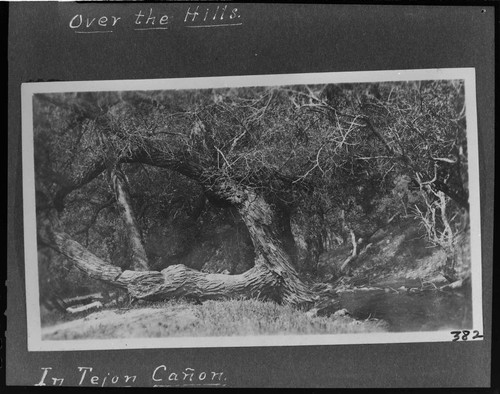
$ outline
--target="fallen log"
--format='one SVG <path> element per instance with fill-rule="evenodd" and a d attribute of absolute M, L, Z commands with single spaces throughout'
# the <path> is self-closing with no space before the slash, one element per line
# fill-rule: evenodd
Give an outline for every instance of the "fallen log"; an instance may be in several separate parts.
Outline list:
<path fill-rule="evenodd" d="M 66 308 L 66 311 L 73 314 L 87 311 L 95 309 L 99 309 L 103 306 L 101 302 L 99 301 L 95 301 L 95 302 L 77 307 L 70 307 Z"/>
<path fill-rule="evenodd" d="M 62 301 L 68 306 L 72 306 L 80 304 L 84 304 L 104 299 L 104 296 L 99 292 L 100 293 L 96 293 L 85 295 L 72 297 L 70 298 L 66 298 Z"/>

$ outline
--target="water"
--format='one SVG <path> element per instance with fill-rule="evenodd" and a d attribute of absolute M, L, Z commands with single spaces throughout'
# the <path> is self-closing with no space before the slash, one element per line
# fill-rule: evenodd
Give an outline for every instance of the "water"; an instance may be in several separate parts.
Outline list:
<path fill-rule="evenodd" d="M 340 302 L 341 308 L 345 308 L 357 319 L 376 318 L 384 320 L 389 324 L 389 330 L 395 332 L 430 331 L 443 329 L 458 330 L 472 328 L 472 313 L 470 288 L 458 291 L 450 292 L 443 292 L 432 290 L 413 293 L 402 291 L 369 290 L 365 291 L 355 290 L 351 292 L 344 292 L 340 294 Z"/>

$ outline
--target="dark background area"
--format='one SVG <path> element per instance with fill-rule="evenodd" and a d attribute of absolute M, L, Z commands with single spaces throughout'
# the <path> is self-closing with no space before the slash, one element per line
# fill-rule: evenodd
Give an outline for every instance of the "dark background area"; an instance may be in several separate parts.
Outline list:
<path fill-rule="evenodd" d="M 69 382 L 77 382 L 77 366 L 92 366 L 95 370 L 123 374 L 138 374 L 136 385 L 151 385 L 151 372 L 157 365 L 164 364 L 170 369 L 180 371 L 188 367 L 198 370 L 223 370 L 229 386 L 387 387 L 488 386 L 490 377 L 491 315 L 493 231 L 493 210 L 494 148 L 494 8 L 481 6 L 319 5 L 237 5 L 243 21 L 242 26 L 205 29 L 188 29 L 181 22 L 189 4 L 122 4 L 12 3 L 10 7 L 9 33 L 8 236 L 7 383 L 11 385 L 33 385 L 41 378 L 41 367 L 51 366 Z M 28 81 L 176 78 L 182 77 L 431 68 L 449 68 L 453 67 L 476 67 L 482 224 L 484 342 L 451 343 L 432 343 L 371 345 L 200 349 L 164 349 L 73 352 L 27 352 L 23 243 L 20 84 Z M 76 34 L 67 26 L 72 16 L 79 13 L 97 16 L 114 14 L 128 19 L 111 34 Z M 171 30 L 134 31 L 130 28 L 135 12 L 149 9 L 174 15 Z"/>

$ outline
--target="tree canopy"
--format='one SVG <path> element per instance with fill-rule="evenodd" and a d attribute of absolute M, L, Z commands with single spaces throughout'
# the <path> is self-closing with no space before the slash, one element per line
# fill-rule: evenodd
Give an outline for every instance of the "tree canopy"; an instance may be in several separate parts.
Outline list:
<path fill-rule="evenodd" d="M 178 262 L 201 270 L 195 250 L 197 243 L 208 242 L 206 234 L 215 234 L 225 225 L 238 231 L 231 273 L 241 274 L 252 267 L 253 261 L 274 252 L 266 249 L 264 239 L 275 236 L 296 269 L 310 268 L 331 239 L 349 243 L 351 237 L 364 239 L 399 212 L 418 216 L 441 235 L 448 225 L 452 229 L 468 209 L 467 156 L 465 108 L 463 80 L 252 87 L 196 90 L 92 92 L 37 94 L 34 99 L 35 174 L 38 212 L 55 208 L 66 231 L 98 257 L 124 269 L 134 266 L 129 238 L 126 233 L 111 178 L 123 172 L 122 180 L 151 268 L 159 271 Z M 257 217 L 253 209 L 248 208 L 257 197 L 267 204 L 273 215 Z M 276 227 L 269 233 L 259 234 L 258 227 Z M 297 251 L 301 238 L 305 255 Z M 262 235 L 262 243 L 258 246 L 255 239 Z M 446 211 L 438 209 L 441 203 L 447 207 Z"/>

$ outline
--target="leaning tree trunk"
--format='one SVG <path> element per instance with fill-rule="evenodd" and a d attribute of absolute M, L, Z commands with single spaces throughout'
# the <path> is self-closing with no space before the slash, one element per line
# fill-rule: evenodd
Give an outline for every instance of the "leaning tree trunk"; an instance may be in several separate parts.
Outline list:
<path fill-rule="evenodd" d="M 117 164 L 111 171 L 109 175 L 110 184 L 111 184 L 118 204 L 121 210 L 127 239 L 130 252 L 130 257 L 134 271 L 142 271 L 149 270 L 149 266 L 147 256 L 144 248 L 140 231 L 132 207 L 128 185 L 126 177 Z"/>
<path fill-rule="evenodd" d="M 219 184 L 214 187 L 216 193 L 228 199 L 237 209 L 249 232 L 254 245 L 256 256 L 255 267 L 270 271 L 278 280 L 278 285 L 276 289 L 280 301 L 287 304 L 306 306 L 314 302 L 314 297 L 310 290 L 300 279 L 297 272 L 291 263 L 291 259 L 284 250 L 278 237 L 276 213 L 264 197 L 250 188 L 239 186 L 230 180 Z"/>

